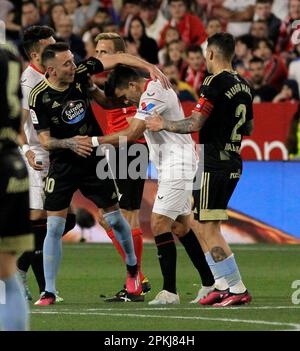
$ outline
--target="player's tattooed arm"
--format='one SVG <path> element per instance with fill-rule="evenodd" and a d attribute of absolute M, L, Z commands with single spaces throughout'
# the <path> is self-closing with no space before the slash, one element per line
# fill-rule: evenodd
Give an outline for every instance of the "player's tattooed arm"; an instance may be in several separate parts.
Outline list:
<path fill-rule="evenodd" d="M 200 130 L 204 124 L 207 118 L 200 113 L 194 111 L 191 116 L 185 119 L 180 120 L 176 121 L 172 121 L 164 119 L 158 114 L 156 113 L 152 116 L 146 119 L 146 128 L 151 131 L 156 132 L 163 130 L 176 133 L 185 134 L 191 133 Z"/>
<path fill-rule="evenodd" d="M 88 157 L 92 152 L 92 148 L 88 136 L 76 136 L 71 138 L 59 139 L 50 136 L 50 131 L 46 130 L 41 130 L 38 135 L 42 146 L 48 151 L 59 149 L 69 149 L 80 156 L 84 157 Z"/>

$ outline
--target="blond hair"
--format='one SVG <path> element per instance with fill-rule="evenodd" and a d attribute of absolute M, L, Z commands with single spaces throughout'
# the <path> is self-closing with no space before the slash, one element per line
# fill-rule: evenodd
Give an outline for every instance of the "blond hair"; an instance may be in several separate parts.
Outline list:
<path fill-rule="evenodd" d="M 113 41 L 114 45 L 114 48 L 116 52 L 125 52 L 126 50 L 125 43 L 123 39 L 119 34 L 112 32 L 109 32 L 105 33 L 99 33 L 95 39 L 96 44 L 99 40 L 109 40 Z"/>

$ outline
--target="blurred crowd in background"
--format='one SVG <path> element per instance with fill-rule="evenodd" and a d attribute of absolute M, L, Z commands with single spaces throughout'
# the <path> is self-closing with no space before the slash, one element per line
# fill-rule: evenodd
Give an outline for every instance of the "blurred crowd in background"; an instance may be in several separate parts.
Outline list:
<path fill-rule="evenodd" d="M 95 55 L 95 37 L 102 32 L 118 32 L 127 43 L 127 51 L 159 66 L 169 78 L 181 101 L 197 101 L 200 86 L 207 72 L 204 58 L 207 38 L 217 32 L 228 31 L 236 37 L 236 55 L 234 61 L 234 69 L 249 81 L 254 91 L 254 102 L 299 101 L 300 73 L 300 40 L 292 40 L 293 32 L 297 30 L 297 22 L 300 18 L 300 0 L 101 0 L 46 0 L 28 1 L 0 0 L 0 19 L 5 22 L 6 39 L 15 42 L 26 65 L 27 59 L 22 49 L 22 33 L 25 28 L 34 25 L 48 25 L 55 30 L 56 40 L 68 42 L 77 62 L 87 57 Z M 97 80 L 100 85 L 107 79 L 104 75 Z"/>

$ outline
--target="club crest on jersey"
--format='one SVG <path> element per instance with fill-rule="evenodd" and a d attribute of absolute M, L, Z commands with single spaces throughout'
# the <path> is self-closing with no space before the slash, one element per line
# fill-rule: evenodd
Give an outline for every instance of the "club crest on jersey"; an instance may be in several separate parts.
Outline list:
<path fill-rule="evenodd" d="M 84 101 L 82 100 L 77 100 L 75 101 L 69 101 L 62 111 L 62 119 L 65 123 L 70 124 L 75 124 L 79 122 L 85 117 L 86 109 L 86 105 Z"/>
<path fill-rule="evenodd" d="M 152 113 L 151 109 L 152 111 L 155 106 L 155 104 L 151 103 L 147 104 L 144 102 L 142 102 L 141 105 L 141 110 L 140 108 L 139 112 L 147 114 L 150 114 L 150 110 Z"/>

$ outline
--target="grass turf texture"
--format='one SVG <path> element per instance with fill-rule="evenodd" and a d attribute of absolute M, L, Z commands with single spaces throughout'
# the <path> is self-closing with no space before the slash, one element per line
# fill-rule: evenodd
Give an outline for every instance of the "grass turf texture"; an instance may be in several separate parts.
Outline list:
<path fill-rule="evenodd" d="M 177 286 L 181 301 L 181 305 L 150 306 L 147 302 L 153 299 L 162 286 L 162 280 L 155 246 L 150 244 L 144 246 L 143 271 L 152 283 L 152 291 L 146 295 L 144 303 L 105 303 L 102 296 L 110 296 L 120 290 L 125 280 L 125 272 L 120 259 L 113 246 L 109 244 L 81 244 L 63 244 L 63 260 L 59 274 L 57 285 L 60 295 L 66 299 L 64 303 L 43 307 L 31 306 L 31 331 L 61 331 L 65 330 L 104 331 L 136 331 L 203 331 L 288 330 L 300 330 L 300 304 L 292 304 L 292 293 L 296 296 L 298 303 L 300 303 L 300 245 L 231 245 L 245 283 L 254 298 L 250 305 L 224 308 L 205 307 L 188 303 L 195 297 L 200 286 L 198 275 L 181 245 L 177 245 Z M 31 271 L 28 278 L 35 302 L 38 297 L 37 287 Z M 298 288 L 291 289 L 294 280 L 299 280 Z"/>

